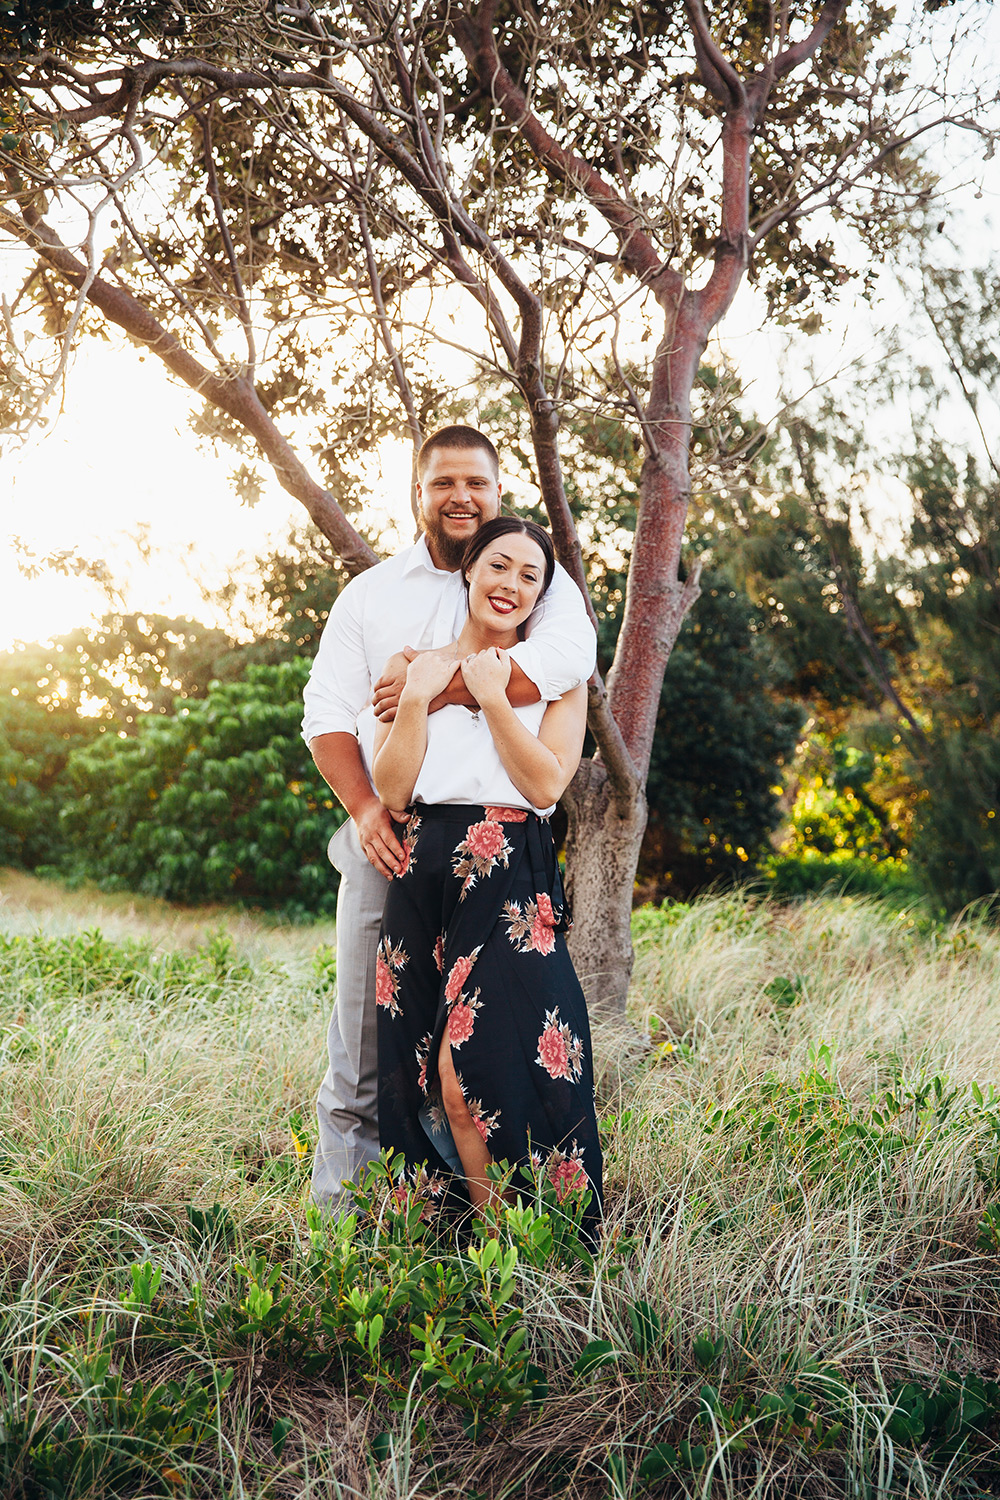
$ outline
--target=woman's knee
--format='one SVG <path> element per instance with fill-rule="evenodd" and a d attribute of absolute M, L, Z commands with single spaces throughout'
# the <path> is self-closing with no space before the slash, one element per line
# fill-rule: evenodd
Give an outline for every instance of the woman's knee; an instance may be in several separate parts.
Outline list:
<path fill-rule="evenodd" d="M 442 1100 L 446 1113 L 451 1124 L 464 1124 L 470 1117 L 468 1107 L 461 1087 L 453 1071 L 448 1075 L 442 1071 L 441 1081 L 442 1095 Z"/>

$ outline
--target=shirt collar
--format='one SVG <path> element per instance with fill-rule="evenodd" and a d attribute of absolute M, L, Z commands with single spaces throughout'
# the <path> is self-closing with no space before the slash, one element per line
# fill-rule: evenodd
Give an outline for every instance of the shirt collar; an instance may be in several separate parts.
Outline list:
<path fill-rule="evenodd" d="M 425 570 L 436 576 L 449 575 L 452 570 L 443 570 L 436 567 L 431 557 L 425 536 L 421 536 L 417 542 L 409 549 L 409 554 L 404 564 L 403 575 L 406 576 L 421 569 Z"/>

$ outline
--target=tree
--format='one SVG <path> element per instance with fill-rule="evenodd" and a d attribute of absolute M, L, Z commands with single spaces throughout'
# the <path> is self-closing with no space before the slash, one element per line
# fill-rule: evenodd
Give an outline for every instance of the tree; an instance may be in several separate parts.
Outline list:
<path fill-rule="evenodd" d="M 715 881 L 746 878 L 771 849 L 770 836 L 780 819 L 777 781 L 793 753 L 803 717 L 802 709 L 775 691 L 776 665 L 771 644 L 762 632 L 759 613 L 722 573 L 704 572 L 700 607 L 683 623 L 662 688 L 647 785 L 649 817 L 639 865 L 640 875 L 683 897 Z"/>
<path fill-rule="evenodd" d="M 616 3 L 332 6 L 303 1 L 260 9 L 241 0 L 118 1 L 104 8 L 98 36 L 89 5 L 68 0 L 28 25 L 15 10 L 5 67 L 7 130 L 0 143 L 9 196 L 0 226 L 35 257 L 12 312 L 37 310 L 65 347 L 79 329 L 108 320 L 152 352 L 207 405 L 203 423 L 247 453 L 240 481 L 253 490 L 253 452 L 263 455 L 354 572 L 373 557 L 345 514 L 358 480 L 355 457 L 391 430 L 417 437 L 442 404 L 441 350 L 457 340 L 494 365 L 525 404 L 534 468 L 561 560 L 585 587 L 560 456 L 559 417 L 568 406 L 605 410 L 632 427 L 643 448 L 636 531 L 616 655 L 607 683 L 591 683 L 590 722 L 599 753 L 583 765 L 567 796 L 569 886 L 578 917 L 574 951 L 598 1001 L 621 1005 L 630 973 L 629 902 L 646 816 L 644 791 L 665 664 L 700 584 L 697 564 L 681 575 L 680 558 L 690 491 L 691 393 L 706 342 L 750 270 L 775 316 L 807 325 L 850 274 L 868 275 L 934 185 L 913 157 L 913 141 L 949 117 L 985 135 L 986 100 L 944 98 L 935 78 L 914 85 L 885 8 L 875 3 L 742 5 L 624 6 Z M 358 357 L 345 358 L 329 404 L 314 387 L 306 323 L 322 306 L 325 333 L 356 341 Z M 19 380 L 7 419 L 26 422 L 62 376 L 63 355 L 48 368 L 8 353 Z M 467 298 L 462 333 L 433 327 L 434 297 Z M 286 434 L 304 427 L 329 484 L 317 480 Z M 629 357 L 646 355 L 648 396 L 628 378 Z M 78 220 L 76 248 L 57 229 L 62 211 Z M 592 366 L 595 349 L 616 371 L 609 386 Z M 106 209 L 116 236 L 100 239 L 100 214 Z"/>
<path fill-rule="evenodd" d="M 916 748 L 914 774 L 924 794 L 917 805 L 912 850 L 915 870 L 932 896 L 951 911 L 1000 891 L 1000 519 L 1000 491 L 995 481 L 984 480 L 972 458 L 960 463 L 942 446 L 932 441 L 913 459 L 910 480 L 916 503 L 912 540 L 916 553 L 910 579 L 923 649 L 921 678 L 913 686 L 928 729 L 923 744 Z"/>

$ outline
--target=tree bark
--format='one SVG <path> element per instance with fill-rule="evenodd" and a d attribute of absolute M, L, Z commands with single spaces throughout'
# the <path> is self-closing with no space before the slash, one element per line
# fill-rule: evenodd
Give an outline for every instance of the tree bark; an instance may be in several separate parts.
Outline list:
<path fill-rule="evenodd" d="M 647 819 L 647 803 L 641 784 L 631 798 L 619 798 L 606 767 L 597 759 L 583 761 L 562 801 L 569 819 L 566 840 L 567 894 L 575 922 L 568 944 L 590 1008 L 597 1019 L 623 1015 L 633 962 L 630 924 L 634 878 Z"/>

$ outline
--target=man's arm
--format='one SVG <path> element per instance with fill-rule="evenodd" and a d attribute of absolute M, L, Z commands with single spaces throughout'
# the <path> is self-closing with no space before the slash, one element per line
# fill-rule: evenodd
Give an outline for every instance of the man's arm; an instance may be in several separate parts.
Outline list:
<path fill-rule="evenodd" d="M 326 624 L 305 692 L 305 715 L 302 732 L 320 772 L 355 823 L 363 853 L 373 866 L 389 879 L 399 867 L 403 852 L 393 830 L 391 817 L 373 791 L 366 772 L 355 733 L 356 720 L 370 693 L 370 680 L 363 636 L 365 575 L 349 583 L 335 601 Z"/>
<path fill-rule="evenodd" d="M 373 690 L 373 704 L 376 716 L 382 722 L 389 722 L 394 718 L 406 679 L 407 664 L 418 654 L 408 647 L 390 659 Z M 506 695 L 512 707 L 522 707 L 539 700 L 541 695 L 538 688 L 513 660 Z M 428 712 L 434 712 L 450 703 L 473 708 L 479 706 L 465 684 L 460 667 L 457 667 L 447 688 L 431 701 Z"/>
<path fill-rule="evenodd" d="M 316 766 L 355 824 L 362 849 L 371 864 L 388 879 L 400 868 L 404 852 L 394 832 L 391 814 L 382 804 L 372 789 L 361 756 L 356 736 L 346 732 L 331 732 L 315 736 L 308 744 Z M 405 821 L 405 814 L 397 815 L 397 821 Z"/>
<path fill-rule="evenodd" d="M 541 695 L 539 689 L 516 662 L 511 659 L 510 664 L 511 669 L 505 695 L 511 707 L 522 707 L 538 701 Z M 477 707 L 477 701 L 470 692 L 459 668 L 444 692 L 436 697 L 429 705 L 429 711 L 433 712 L 447 704 L 457 704 L 471 708 Z"/>
<path fill-rule="evenodd" d="M 539 697 L 549 702 L 555 701 L 580 684 L 589 680 L 596 666 L 596 633 L 579 588 L 562 567 L 557 564 L 551 585 L 526 624 L 526 639 L 512 648 L 509 654 L 512 666 L 518 666 L 535 686 Z"/>

